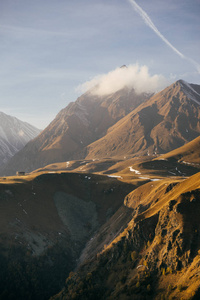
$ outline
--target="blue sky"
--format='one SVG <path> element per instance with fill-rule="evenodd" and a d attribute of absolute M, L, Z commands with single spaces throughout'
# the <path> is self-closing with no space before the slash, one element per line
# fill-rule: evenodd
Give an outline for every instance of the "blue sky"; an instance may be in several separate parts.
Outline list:
<path fill-rule="evenodd" d="M 132 65 L 136 63 L 147 66 L 151 75 L 162 74 L 170 83 L 181 78 L 189 82 L 200 84 L 200 76 L 198 67 L 200 63 L 200 0 L 167 0 L 144 0 L 136 1 L 151 20 L 159 31 L 185 58 L 182 58 L 159 37 L 148 25 L 135 9 L 129 0 L 92 0 L 37 0 L 33 1 L 21 0 L 0 0 L 0 110 L 32 124 L 39 128 L 43 128 L 49 124 L 60 110 L 76 99 L 80 94 L 76 87 L 100 74 L 104 74 L 122 65 Z"/>

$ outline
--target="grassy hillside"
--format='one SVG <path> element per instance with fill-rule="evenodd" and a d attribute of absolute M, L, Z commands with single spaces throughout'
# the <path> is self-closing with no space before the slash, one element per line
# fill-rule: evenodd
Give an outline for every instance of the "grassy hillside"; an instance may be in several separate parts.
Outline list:
<path fill-rule="evenodd" d="M 195 139 L 183 146 L 162 156 L 163 159 L 171 160 L 175 161 L 175 160 L 184 164 L 198 166 L 200 166 L 199 161 L 200 163 L 200 137 L 198 137 Z"/>
<path fill-rule="evenodd" d="M 182 146 L 186 143 L 199 136 L 200 132 L 199 120 L 200 114 L 200 108 L 198 102 L 200 97 L 195 93 L 189 93 L 187 89 L 189 87 L 180 80 L 171 85 L 162 91 L 154 95 L 149 99 L 133 110 L 126 116 L 113 125 L 102 138 L 94 142 L 87 146 L 87 159 L 119 157 L 129 157 L 141 155 L 155 155 L 169 152 Z M 196 102 L 192 100 L 196 98 Z"/>
<path fill-rule="evenodd" d="M 133 217 L 126 229 L 109 245 L 106 245 L 104 250 L 91 260 L 86 262 L 75 272 L 70 274 L 66 281 L 64 289 L 57 295 L 50 299 L 123 299 L 127 300 L 136 299 L 199 299 L 200 295 L 200 225 L 198 219 L 200 211 L 200 173 L 197 174 L 188 179 L 178 180 L 164 180 L 160 182 L 148 183 L 130 193 L 125 200 L 125 204 L 133 209 Z"/>

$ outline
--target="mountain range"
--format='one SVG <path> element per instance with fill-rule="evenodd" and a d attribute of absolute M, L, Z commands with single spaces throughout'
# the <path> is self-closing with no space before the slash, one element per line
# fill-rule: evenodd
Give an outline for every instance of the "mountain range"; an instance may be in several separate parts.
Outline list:
<path fill-rule="evenodd" d="M 11 175 L 20 169 L 29 172 L 54 162 L 62 162 L 75 159 L 94 159 L 116 157 L 130 157 L 140 155 L 149 156 L 163 154 L 173 150 L 189 142 L 200 135 L 200 101 L 199 86 L 179 80 L 157 94 L 153 95 L 143 93 L 139 95 L 133 90 L 126 88 L 108 96 L 96 96 L 90 91 L 84 94 L 75 101 L 62 110 L 50 124 L 37 138 L 30 142 L 14 157 L 10 160 L 1 173 Z"/>
<path fill-rule="evenodd" d="M 13 156 L 20 150 L 31 140 L 37 136 L 40 132 L 40 130 L 31 125 L 26 122 L 21 121 L 15 117 L 10 116 L 2 112 L 0 112 L 0 166 L 4 164 Z"/>
<path fill-rule="evenodd" d="M 165 153 L 177 148 L 197 137 L 200 133 L 200 101 L 199 86 L 195 85 L 190 85 L 184 81 L 180 80 L 150 98 L 110 128 L 105 136 L 87 147 L 87 154 L 86 158 L 122 156 L 126 153 L 126 155 L 155 155 Z"/>
<path fill-rule="evenodd" d="M 45 130 L 29 142 L 1 168 L 2 174 L 12 175 L 19 171 L 30 172 L 19 176 L 0 177 L 0 279 L 0 299 L 78 300 L 109 299 L 127 300 L 174 299 L 195 300 L 200 299 L 200 227 L 199 223 L 200 201 L 200 86 L 179 80 L 157 94 L 138 94 L 132 89 L 127 88 L 106 96 L 97 96 L 90 90 L 61 111 Z"/>
<path fill-rule="evenodd" d="M 105 97 L 101 96 L 95 96 L 90 92 L 85 93 L 74 102 L 69 104 L 67 107 L 60 111 L 56 117 L 38 137 L 29 143 L 8 163 L 3 171 L 4 174 L 10 175 L 15 174 L 16 171 L 21 170 L 28 172 L 54 162 L 60 162 L 72 159 L 84 158 L 87 145 L 88 145 L 105 135 L 109 127 L 110 127 L 151 96 L 144 93 L 137 95 L 134 90 L 124 89 Z"/>

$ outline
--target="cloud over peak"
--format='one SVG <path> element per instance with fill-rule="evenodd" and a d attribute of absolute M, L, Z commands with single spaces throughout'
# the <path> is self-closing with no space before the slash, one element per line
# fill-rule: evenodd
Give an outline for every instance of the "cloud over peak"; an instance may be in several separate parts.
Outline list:
<path fill-rule="evenodd" d="M 109 72 L 109 73 L 96 76 L 91 80 L 86 82 L 78 87 L 78 90 L 82 92 L 90 91 L 92 94 L 101 96 L 108 95 L 112 93 L 116 92 L 126 87 L 131 89 L 134 88 L 135 92 L 139 94 L 145 92 L 156 92 L 162 89 L 167 86 L 169 82 L 164 76 L 160 75 L 155 75 L 151 76 L 149 73 L 148 67 L 144 65 L 142 66 L 136 65 L 130 65 L 127 67 L 116 68 L 115 70 Z"/>

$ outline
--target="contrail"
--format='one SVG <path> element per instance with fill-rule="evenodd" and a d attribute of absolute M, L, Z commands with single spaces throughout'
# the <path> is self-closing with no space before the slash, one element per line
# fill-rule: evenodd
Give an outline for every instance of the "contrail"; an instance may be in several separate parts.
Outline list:
<path fill-rule="evenodd" d="M 187 60 L 195 66 L 199 74 L 200 72 L 200 66 L 198 63 L 191 59 L 187 57 L 178 50 L 163 36 L 147 14 L 134 0 L 129 0 L 130 3 L 138 14 L 142 17 L 146 24 L 160 37 L 173 51 L 183 59 L 185 59 Z"/>

